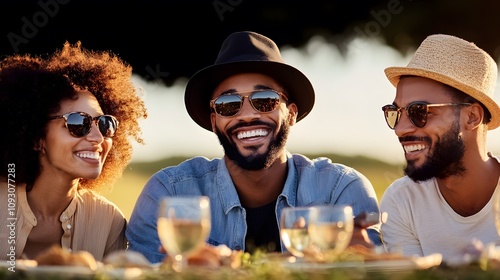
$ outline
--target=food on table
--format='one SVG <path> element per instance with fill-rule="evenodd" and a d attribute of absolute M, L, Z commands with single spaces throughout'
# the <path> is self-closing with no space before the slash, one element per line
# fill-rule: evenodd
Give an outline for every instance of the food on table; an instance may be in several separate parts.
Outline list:
<path fill-rule="evenodd" d="M 343 255 L 345 258 L 349 258 L 349 256 L 359 258 L 359 260 L 367 261 L 388 260 L 403 260 L 409 258 L 399 253 L 393 253 L 381 252 L 378 250 L 373 249 L 360 245 L 350 245 L 346 250 Z"/>
<path fill-rule="evenodd" d="M 127 268 L 133 267 L 144 268 L 150 268 L 151 264 L 142 254 L 138 252 L 121 250 L 122 251 L 117 251 L 110 254 L 104 258 L 103 263 L 106 265 L 110 265 L 114 267 Z"/>
<path fill-rule="evenodd" d="M 212 268 L 224 267 L 237 268 L 241 267 L 241 257 L 243 253 L 242 251 L 231 250 L 230 248 L 225 245 L 214 246 L 205 244 L 202 248 L 193 253 L 188 256 L 188 266 L 200 266 Z M 164 263 L 170 263 L 173 261 L 168 257 L 164 259 Z"/>
<path fill-rule="evenodd" d="M 53 245 L 53 246 L 39 254 L 35 259 L 37 262 L 38 266 L 45 265 L 52 265 L 75 266 L 80 266 L 87 267 L 93 270 L 97 270 L 97 262 L 93 256 L 93 255 L 86 251 L 71 252 L 67 249 L 61 247 L 57 245 Z"/>

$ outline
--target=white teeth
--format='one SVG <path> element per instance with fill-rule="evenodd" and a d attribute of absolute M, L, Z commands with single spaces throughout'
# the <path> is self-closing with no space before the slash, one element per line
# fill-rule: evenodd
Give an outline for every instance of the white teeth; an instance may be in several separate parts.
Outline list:
<path fill-rule="evenodd" d="M 239 139 L 255 137 L 260 136 L 267 136 L 268 133 L 267 130 L 262 129 L 258 129 L 258 130 L 247 131 L 238 133 L 237 138 Z"/>
<path fill-rule="evenodd" d="M 92 153 L 88 152 L 84 152 L 86 153 L 77 153 L 77 156 L 82 158 L 97 159 L 99 158 L 99 153 L 97 152 Z"/>
<path fill-rule="evenodd" d="M 417 144 L 419 145 L 407 145 L 403 146 L 404 149 L 406 153 L 414 152 L 415 151 L 419 151 L 424 149 L 428 146 L 421 144 Z"/>

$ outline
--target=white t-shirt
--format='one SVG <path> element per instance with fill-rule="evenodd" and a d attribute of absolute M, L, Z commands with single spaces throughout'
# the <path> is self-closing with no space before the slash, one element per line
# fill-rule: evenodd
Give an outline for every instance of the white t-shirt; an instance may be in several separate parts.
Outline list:
<path fill-rule="evenodd" d="M 464 217 L 456 213 L 445 200 L 440 192 L 435 178 L 422 182 L 417 183 L 406 176 L 395 181 L 387 189 L 381 199 L 380 206 L 381 213 L 385 212 L 388 214 L 386 222 L 382 224 L 381 231 L 385 249 L 389 252 L 398 252 L 408 256 L 427 256 L 434 253 L 441 253 L 444 261 L 451 260 L 459 256 L 463 256 L 465 247 L 470 244 L 473 239 L 479 240 L 485 245 L 500 240 L 495 225 L 493 207 L 493 195 L 483 209 L 471 216 Z M 499 192 L 499 182 L 494 193 Z"/>

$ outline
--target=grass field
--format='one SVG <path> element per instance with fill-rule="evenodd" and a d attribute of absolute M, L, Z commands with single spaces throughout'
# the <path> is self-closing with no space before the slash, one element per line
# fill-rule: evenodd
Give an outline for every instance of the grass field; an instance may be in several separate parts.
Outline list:
<path fill-rule="evenodd" d="M 173 157 L 162 160 L 153 162 L 135 163 L 131 164 L 124 173 L 122 178 L 115 184 L 111 192 L 104 194 L 107 198 L 114 202 L 124 213 L 127 219 L 129 219 L 136 201 L 143 187 L 151 175 L 162 168 L 168 166 L 175 165 L 190 157 Z M 356 169 L 365 175 L 372 183 L 375 189 L 379 202 L 383 193 L 388 185 L 397 178 L 402 177 L 402 165 L 393 165 L 370 158 L 359 156 L 344 156 L 336 154 L 325 154 L 321 155 L 329 158 L 334 162 L 341 163 Z M 315 158 L 320 155 L 306 155 L 310 158 Z"/>

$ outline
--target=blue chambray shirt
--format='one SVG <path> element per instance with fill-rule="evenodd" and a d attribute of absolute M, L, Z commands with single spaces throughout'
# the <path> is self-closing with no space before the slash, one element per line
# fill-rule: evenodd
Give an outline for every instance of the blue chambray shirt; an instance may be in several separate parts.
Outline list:
<path fill-rule="evenodd" d="M 245 250 L 246 220 L 246 212 L 241 203 L 224 161 L 219 158 L 210 160 L 204 157 L 193 157 L 176 166 L 164 168 L 153 175 L 146 184 L 137 201 L 126 230 L 126 236 L 129 242 L 129 250 L 140 252 L 152 263 L 162 262 L 166 255 L 159 252 L 160 243 L 157 231 L 157 213 L 160 199 L 165 196 L 203 195 L 210 197 L 212 225 L 208 243 L 216 246 L 223 244 L 234 250 Z M 364 211 L 379 213 L 378 201 L 372 185 L 366 177 L 354 169 L 338 163 L 333 163 L 327 158 L 319 158 L 312 160 L 300 154 L 291 154 L 287 152 L 288 173 L 283 190 L 277 199 L 276 208 L 276 215 L 279 227 L 280 211 L 285 207 L 289 207 L 331 204 L 340 204 L 351 205 L 355 216 Z M 379 231 L 369 231 L 370 238 L 376 245 L 380 244 Z"/>

